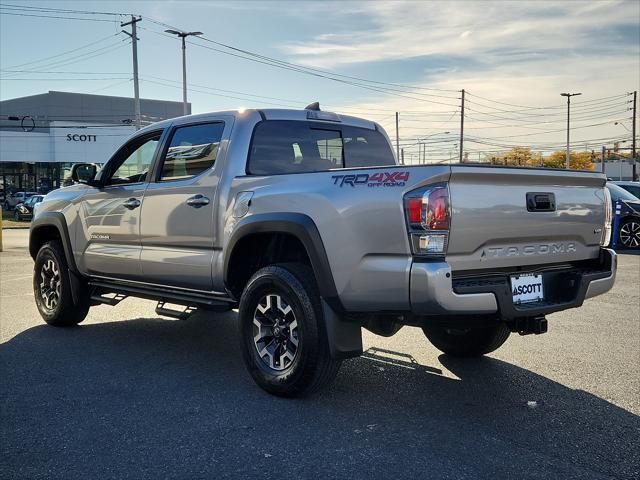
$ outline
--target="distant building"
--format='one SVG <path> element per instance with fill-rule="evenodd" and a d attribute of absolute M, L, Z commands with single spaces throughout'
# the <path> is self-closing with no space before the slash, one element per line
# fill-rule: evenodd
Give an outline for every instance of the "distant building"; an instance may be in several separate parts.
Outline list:
<path fill-rule="evenodd" d="M 50 91 L 48 93 L 0 101 L 0 188 L 8 192 L 23 190 L 46 192 L 62 185 L 64 179 L 69 176 L 71 165 L 80 162 L 104 163 L 135 129 L 134 102 L 133 98 Z M 141 99 L 141 122 L 143 126 L 165 119 L 183 115 L 183 102 Z M 189 103 L 188 112 L 192 111 Z"/>

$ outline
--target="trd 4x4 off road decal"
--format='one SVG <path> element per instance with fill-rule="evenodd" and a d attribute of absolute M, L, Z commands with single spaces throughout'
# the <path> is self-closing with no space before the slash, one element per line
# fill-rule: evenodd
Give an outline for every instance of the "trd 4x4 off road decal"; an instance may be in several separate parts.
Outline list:
<path fill-rule="evenodd" d="M 361 185 L 365 185 L 369 187 L 401 187 L 406 185 L 406 183 L 409 179 L 410 172 L 406 171 L 398 171 L 396 172 L 379 172 L 372 174 L 364 174 L 336 175 L 332 176 L 334 184 L 340 187 L 347 185 L 354 187 Z"/>

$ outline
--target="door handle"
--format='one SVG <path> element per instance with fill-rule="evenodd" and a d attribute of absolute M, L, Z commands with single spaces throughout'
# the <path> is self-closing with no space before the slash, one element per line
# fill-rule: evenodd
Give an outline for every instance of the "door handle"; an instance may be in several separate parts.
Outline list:
<path fill-rule="evenodd" d="M 199 208 L 203 206 L 207 205 L 210 203 L 210 199 L 207 197 L 200 194 L 197 194 L 187 200 L 186 204 L 195 208 Z"/>
<path fill-rule="evenodd" d="M 124 207 L 130 210 L 137 208 L 141 205 L 141 202 L 135 198 L 131 198 L 124 202 L 123 205 Z"/>

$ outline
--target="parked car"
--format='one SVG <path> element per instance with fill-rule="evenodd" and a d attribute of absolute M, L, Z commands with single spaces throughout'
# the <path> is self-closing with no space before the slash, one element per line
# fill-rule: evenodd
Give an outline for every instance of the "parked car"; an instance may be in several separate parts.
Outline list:
<path fill-rule="evenodd" d="M 24 202 L 17 205 L 14 210 L 14 220 L 18 221 L 32 218 L 35 206 L 39 203 L 44 199 L 44 195 L 33 195 Z"/>
<path fill-rule="evenodd" d="M 184 318 L 196 309 L 219 310 L 238 308 L 239 344 L 247 368 L 257 385 L 276 395 L 295 396 L 315 391 L 332 380 L 344 359 L 362 354 L 361 326 L 384 337 L 394 335 L 404 325 L 420 326 L 429 341 L 446 354 L 464 357 L 480 356 L 498 349 L 512 333 L 537 334 L 547 332 L 546 314 L 580 306 L 585 299 L 605 293 L 615 284 L 616 253 L 603 247 L 609 243 L 611 208 L 602 173 L 470 165 L 398 165 L 387 135 L 379 123 L 319 110 L 315 104 L 304 110 L 251 110 L 186 116 L 153 124 L 135 133 L 98 173 L 95 165 L 77 164 L 71 170 L 75 185 L 49 193 L 39 205 L 31 225 L 29 249 L 34 261 L 34 300 L 45 322 L 55 326 L 75 325 L 83 320 L 92 304 L 114 305 L 127 296 L 155 299 L 157 314 Z"/>
<path fill-rule="evenodd" d="M 636 249 L 640 248 L 640 199 L 620 186 L 611 182 L 607 182 L 607 187 L 610 193 L 614 211 L 619 200 L 621 210 L 619 222 L 618 231 L 613 233 L 617 238 L 617 242 L 622 246 L 628 248 Z"/>
<path fill-rule="evenodd" d="M 640 182 L 634 181 L 614 181 L 613 183 L 617 185 L 630 193 L 639 199 L 640 199 Z"/>
<path fill-rule="evenodd" d="M 5 210 L 13 210 L 18 204 L 23 203 L 29 198 L 34 195 L 37 195 L 37 192 L 28 192 L 20 191 L 6 196 L 4 203 Z"/>

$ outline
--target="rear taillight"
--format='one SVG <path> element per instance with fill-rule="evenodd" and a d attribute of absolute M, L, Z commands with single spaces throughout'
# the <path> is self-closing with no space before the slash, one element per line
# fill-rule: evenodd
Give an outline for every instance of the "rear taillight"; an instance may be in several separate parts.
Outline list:
<path fill-rule="evenodd" d="M 613 209 L 612 202 L 609 190 L 605 187 L 603 190 L 604 194 L 604 202 L 605 216 L 601 240 L 601 246 L 608 246 L 611 240 L 612 226 Z"/>
<path fill-rule="evenodd" d="M 446 252 L 450 222 L 450 210 L 449 191 L 446 182 L 409 192 L 405 197 L 405 212 L 412 251 L 414 255 L 434 256 L 443 256 Z"/>

